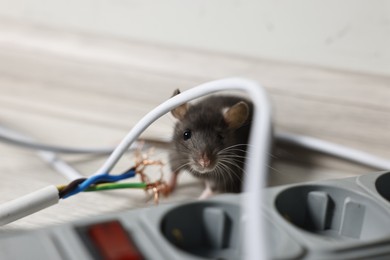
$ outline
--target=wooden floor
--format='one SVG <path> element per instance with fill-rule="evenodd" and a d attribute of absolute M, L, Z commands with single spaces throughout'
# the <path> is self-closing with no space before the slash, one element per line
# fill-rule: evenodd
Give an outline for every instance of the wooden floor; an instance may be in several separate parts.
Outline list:
<path fill-rule="evenodd" d="M 381 157 L 390 158 L 390 77 L 360 74 L 315 67 L 162 46 L 99 36 L 57 31 L 0 20 L 0 124 L 27 134 L 45 143 L 78 147 L 115 146 L 140 118 L 150 110 L 171 96 L 174 89 L 185 90 L 207 81 L 227 77 L 238 76 L 257 80 L 268 90 L 274 109 L 274 121 L 276 130 L 302 134 L 319 138 L 365 151 Z M 63 222 L 97 214 L 153 205 L 141 190 L 131 191 L 115 191 L 97 194 L 82 194 L 66 200 L 55 206 L 4 227 L 3 230 L 34 228 Z M 66 180 L 38 158 L 34 152 L 0 143 L 0 203 L 7 201 L 51 184 L 66 184 Z M 287 147 L 279 147 L 276 151 L 276 159 L 270 174 L 270 185 L 334 178 L 339 178 L 368 173 L 373 170 L 321 155 Z M 202 190 L 202 185 L 187 175 L 183 175 L 179 181 L 179 189 L 169 198 L 161 201 L 184 200 L 196 198 Z M 61 157 L 85 175 L 93 174 L 104 161 L 104 157 L 67 155 Z M 142 137 L 148 139 L 169 140 L 174 121 L 169 115 L 152 125 Z M 117 167 L 118 172 L 133 162 L 130 154 Z M 154 158 L 166 160 L 166 150 L 160 148 L 154 153 Z M 157 170 L 151 170 L 151 177 L 158 178 Z M 167 166 L 164 171 L 169 177 Z"/>

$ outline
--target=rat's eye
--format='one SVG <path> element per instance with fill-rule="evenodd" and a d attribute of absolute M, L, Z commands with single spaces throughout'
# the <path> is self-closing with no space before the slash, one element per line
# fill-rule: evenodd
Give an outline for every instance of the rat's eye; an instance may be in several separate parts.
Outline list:
<path fill-rule="evenodd" d="M 191 138 L 192 132 L 191 134 L 191 130 L 185 130 L 183 134 L 183 138 L 185 141 Z"/>

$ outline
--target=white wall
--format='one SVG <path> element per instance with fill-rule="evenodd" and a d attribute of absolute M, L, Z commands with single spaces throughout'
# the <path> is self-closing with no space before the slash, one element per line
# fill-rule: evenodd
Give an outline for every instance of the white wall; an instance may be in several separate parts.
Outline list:
<path fill-rule="evenodd" d="M 390 75 L 390 2 L 385 0 L 329 0 L 325 1 L 311 0 L 157 0 L 26 0 L 0 0 L 0 16 L 67 29 L 73 29 L 140 40 L 229 53 L 294 62 L 373 73 Z"/>

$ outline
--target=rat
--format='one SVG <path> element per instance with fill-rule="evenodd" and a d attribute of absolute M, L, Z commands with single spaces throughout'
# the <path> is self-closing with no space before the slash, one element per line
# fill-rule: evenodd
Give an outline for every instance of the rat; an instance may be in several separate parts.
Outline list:
<path fill-rule="evenodd" d="M 175 188 L 178 174 L 183 171 L 187 171 L 196 177 L 204 181 L 206 187 L 199 198 L 202 199 L 209 197 L 215 193 L 223 193 L 227 192 L 238 193 L 241 189 L 244 173 L 244 165 L 253 111 L 253 104 L 248 100 L 242 97 L 230 95 L 214 95 L 205 98 L 194 104 L 185 103 L 171 110 L 171 114 L 177 119 L 174 129 L 171 144 L 172 146 L 169 155 L 172 176 L 168 185 L 171 192 Z M 180 94 L 180 90 L 176 89 L 173 96 Z"/>

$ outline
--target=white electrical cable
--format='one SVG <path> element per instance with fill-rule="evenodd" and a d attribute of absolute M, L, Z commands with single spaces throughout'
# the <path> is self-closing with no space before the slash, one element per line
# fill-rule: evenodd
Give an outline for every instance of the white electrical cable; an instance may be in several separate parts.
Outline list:
<path fill-rule="evenodd" d="M 86 177 L 82 175 L 75 169 L 67 163 L 61 159 L 54 153 L 46 151 L 38 151 L 38 156 L 39 156 L 45 161 L 54 169 L 61 174 L 67 179 L 70 181 L 81 178 L 85 178 Z"/>
<path fill-rule="evenodd" d="M 215 92 L 227 90 L 242 90 L 247 92 L 254 101 L 254 114 L 250 137 L 250 144 L 246 161 L 246 169 L 247 175 L 244 181 L 244 190 L 248 193 L 243 203 L 243 208 L 247 221 L 245 225 L 244 250 L 246 259 L 267 259 L 267 247 L 265 243 L 265 229 L 262 219 L 260 203 L 263 201 L 262 188 L 264 187 L 267 174 L 271 139 L 271 111 L 268 99 L 266 93 L 262 87 L 253 81 L 237 78 L 231 78 L 205 83 L 175 96 L 158 106 L 141 119 L 132 129 L 121 142 L 99 170 L 94 174 L 96 175 L 110 172 L 117 162 L 130 146 L 147 127 L 160 117 L 168 112 L 172 109 L 186 102 Z"/>
<path fill-rule="evenodd" d="M 0 140 L 8 143 L 26 148 L 40 150 L 49 151 L 57 153 L 63 153 L 82 154 L 86 153 L 99 154 L 110 154 L 115 148 L 78 148 L 64 147 L 44 144 L 38 143 L 34 141 L 30 138 L 23 135 L 13 130 L 0 126 Z"/>
<path fill-rule="evenodd" d="M 37 150 L 38 156 L 39 156 L 57 171 L 63 175 L 66 178 L 71 181 L 80 178 L 85 178 L 79 172 L 64 161 L 57 157 L 56 153 L 49 151 L 43 151 Z M 15 140 L 19 140 L 20 142 L 33 143 L 32 138 L 26 136 L 14 130 L 9 129 L 4 127 L 5 126 L 0 126 L 0 135 L 4 135 Z"/>
<path fill-rule="evenodd" d="M 39 190 L 3 204 L 0 207 L 0 226 L 7 224 L 21 218 L 39 211 L 43 209 L 58 203 L 59 199 L 58 189 L 53 185 Z"/>
<path fill-rule="evenodd" d="M 390 161 L 367 153 L 343 146 L 311 137 L 288 133 L 284 133 L 280 132 L 275 134 L 275 137 L 278 141 L 294 145 L 308 149 L 326 154 L 357 163 L 363 165 L 375 168 L 379 170 L 390 170 Z"/>

